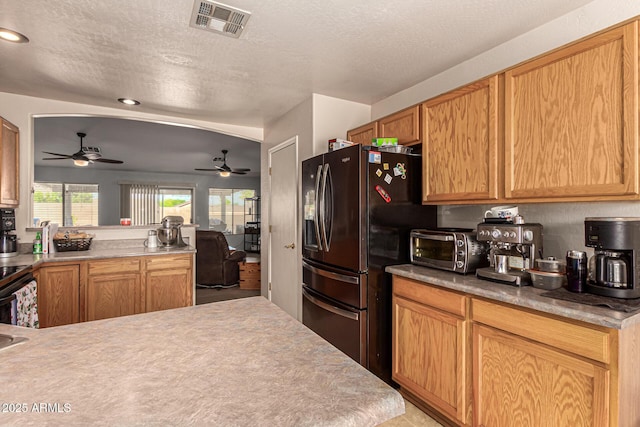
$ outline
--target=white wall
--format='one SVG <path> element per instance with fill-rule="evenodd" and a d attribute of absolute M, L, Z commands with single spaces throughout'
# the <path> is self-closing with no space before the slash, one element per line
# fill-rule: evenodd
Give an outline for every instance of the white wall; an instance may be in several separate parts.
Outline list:
<path fill-rule="evenodd" d="M 313 155 L 324 153 L 328 151 L 328 140 L 335 138 L 346 139 L 346 132 L 370 120 L 371 110 L 371 106 L 317 94 L 313 94 L 312 98 L 313 106 Z M 300 157 L 304 160 L 308 157 Z"/>
<path fill-rule="evenodd" d="M 310 98 L 301 103 L 279 119 L 267 125 L 264 131 L 264 141 L 261 148 L 262 176 L 262 217 L 263 223 L 261 241 L 262 296 L 268 294 L 268 275 L 269 256 L 268 251 L 269 197 L 268 155 L 268 150 L 298 135 L 298 158 L 302 161 L 315 155 L 328 151 L 328 140 L 334 138 L 346 138 L 346 131 L 368 121 L 370 116 L 370 106 L 321 95 L 313 94 Z M 298 264 L 296 270 L 295 284 L 298 288 L 298 320 L 301 320 L 302 306 L 301 287 L 302 279 L 302 266 Z M 301 227 L 298 227 L 296 241 L 296 259 L 298 263 L 301 258 Z M 298 218 L 302 217 L 302 204 L 298 202 Z M 301 196 L 300 181 L 298 187 L 298 201 Z"/>
<path fill-rule="evenodd" d="M 33 125 L 33 116 L 60 115 L 96 115 L 100 116 L 132 118 L 142 120 L 181 124 L 224 133 L 231 135 L 258 141 L 262 140 L 262 129 L 180 118 L 170 116 L 137 112 L 132 108 L 111 108 L 32 97 L 0 92 L 0 115 L 20 128 L 20 206 L 16 210 L 16 233 L 23 242 L 31 241 L 35 234 L 24 231 L 31 223 L 30 193 L 33 181 Z"/>

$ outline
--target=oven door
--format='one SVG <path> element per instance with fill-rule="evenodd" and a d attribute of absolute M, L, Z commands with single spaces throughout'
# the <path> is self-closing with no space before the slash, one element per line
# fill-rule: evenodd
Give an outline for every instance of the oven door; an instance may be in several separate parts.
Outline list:
<path fill-rule="evenodd" d="M 303 324 L 308 327 L 361 365 L 367 368 L 366 331 L 366 310 L 354 308 L 329 299 L 304 285 L 302 290 L 303 298 Z"/>
<path fill-rule="evenodd" d="M 411 263 L 419 265 L 453 271 L 455 270 L 456 262 L 456 244 L 454 235 L 450 234 L 435 234 L 429 235 L 412 233 L 410 249 Z"/>
<path fill-rule="evenodd" d="M 0 323 L 5 324 L 12 324 L 12 313 L 14 302 L 16 299 L 16 295 L 10 295 L 6 297 L 0 298 Z"/>

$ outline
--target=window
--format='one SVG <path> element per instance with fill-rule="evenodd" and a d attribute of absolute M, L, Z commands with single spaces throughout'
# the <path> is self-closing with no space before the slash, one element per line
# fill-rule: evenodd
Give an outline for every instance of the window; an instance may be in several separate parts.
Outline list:
<path fill-rule="evenodd" d="M 209 188 L 209 229 L 220 231 L 230 234 L 244 234 L 244 198 L 251 198 L 255 196 L 255 190 L 245 189 L 227 189 Z"/>
<path fill-rule="evenodd" d="M 33 189 L 33 225 L 37 226 L 40 221 L 48 220 L 63 226 L 78 226 L 99 225 L 99 188 L 97 184 L 85 184 L 51 183 L 35 182 Z"/>
<path fill-rule="evenodd" d="M 121 183 L 121 217 L 132 218 L 132 225 L 144 225 L 158 223 L 166 216 L 182 216 L 185 224 L 192 223 L 192 206 L 193 188 L 161 186 L 151 184 Z"/>

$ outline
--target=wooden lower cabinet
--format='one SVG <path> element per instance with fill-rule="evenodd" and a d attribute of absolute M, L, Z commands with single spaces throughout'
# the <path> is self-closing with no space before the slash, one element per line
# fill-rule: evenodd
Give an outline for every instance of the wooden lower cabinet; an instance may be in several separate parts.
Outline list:
<path fill-rule="evenodd" d="M 37 282 L 38 312 L 40 328 L 44 328 L 69 324 L 80 322 L 80 263 L 57 263 L 40 267 L 34 274 Z"/>
<path fill-rule="evenodd" d="M 393 285 L 393 347 L 392 378 L 405 390 L 419 398 L 454 422 L 464 425 L 471 421 L 471 388 L 468 328 L 469 323 L 466 319 L 466 296 L 429 286 L 419 282 L 394 276 Z"/>
<path fill-rule="evenodd" d="M 160 257 L 151 257 L 146 260 L 145 294 L 145 308 L 146 312 L 156 311 L 190 306 L 193 305 L 193 255 L 182 255 L 184 256 Z"/>
<path fill-rule="evenodd" d="M 193 305 L 193 254 L 176 255 L 114 258 L 70 263 L 50 262 L 41 267 L 34 273 L 38 284 L 38 305 L 40 328 L 116 317 Z"/>
<path fill-rule="evenodd" d="M 143 312 L 143 307 L 141 303 L 142 283 L 140 270 L 141 266 L 141 258 L 118 258 L 86 262 L 87 276 L 85 291 L 85 320 L 89 321 L 135 314 Z"/>
<path fill-rule="evenodd" d="M 640 406 L 637 402 L 640 391 L 640 371 L 637 364 L 640 351 L 640 324 L 627 325 L 618 330 L 455 292 L 423 282 L 393 276 L 393 379 L 401 386 L 400 393 L 445 424 L 484 426 L 640 426 Z"/>
<path fill-rule="evenodd" d="M 511 426 L 515 425 L 546 426 L 607 426 L 609 417 L 608 411 L 609 405 L 610 373 L 608 369 L 578 356 L 557 351 L 550 347 L 523 339 L 517 336 L 479 325 L 473 325 L 474 352 L 475 426 Z"/>

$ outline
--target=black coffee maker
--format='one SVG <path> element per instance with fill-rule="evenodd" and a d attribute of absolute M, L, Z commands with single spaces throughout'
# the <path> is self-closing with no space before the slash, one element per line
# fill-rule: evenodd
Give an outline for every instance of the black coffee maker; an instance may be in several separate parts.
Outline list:
<path fill-rule="evenodd" d="M 0 208 L 0 258 L 15 256 L 18 254 L 17 247 L 17 236 L 11 232 L 15 230 L 15 210 L 8 208 Z"/>
<path fill-rule="evenodd" d="M 595 248 L 595 253 L 589 262 L 588 280 L 585 286 L 585 292 L 606 296 L 627 299 L 640 297 L 640 218 L 601 218 L 585 218 L 585 245 Z"/>

